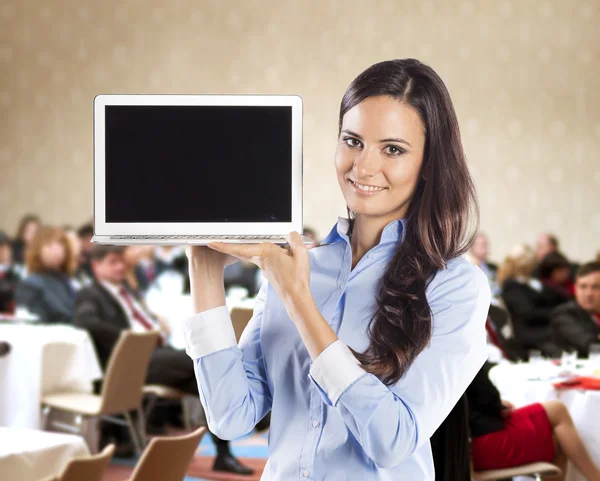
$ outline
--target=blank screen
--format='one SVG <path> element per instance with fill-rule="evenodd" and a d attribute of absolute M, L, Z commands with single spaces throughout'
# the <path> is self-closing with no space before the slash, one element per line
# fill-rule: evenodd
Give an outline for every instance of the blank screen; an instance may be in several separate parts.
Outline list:
<path fill-rule="evenodd" d="M 292 108 L 288 106 L 105 106 L 106 221 L 111 223 L 240 222 L 291 222 L 292 198 Z"/>

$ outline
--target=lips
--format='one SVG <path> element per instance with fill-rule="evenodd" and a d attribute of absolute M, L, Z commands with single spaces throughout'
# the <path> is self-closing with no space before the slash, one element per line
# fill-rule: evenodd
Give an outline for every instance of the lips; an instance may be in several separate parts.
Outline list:
<path fill-rule="evenodd" d="M 387 190 L 387 188 L 383 187 L 369 185 L 356 182 L 349 179 L 349 182 L 354 191 L 360 194 L 371 195 Z"/>

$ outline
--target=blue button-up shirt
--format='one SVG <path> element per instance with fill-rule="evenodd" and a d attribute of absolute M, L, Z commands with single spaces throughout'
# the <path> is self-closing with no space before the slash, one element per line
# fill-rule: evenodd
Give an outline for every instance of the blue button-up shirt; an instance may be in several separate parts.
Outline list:
<path fill-rule="evenodd" d="M 379 244 L 371 249 L 353 269 L 347 219 L 340 220 L 321 246 L 309 251 L 311 270 L 311 291 L 318 309 L 339 337 L 312 362 L 301 338 L 274 289 L 265 282 L 258 296 L 254 313 L 237 346 L 227 307 L 221 307 L 200 313 L 183 321 L 187 353 L 194 359 L 201 399 L 211 431 L 221 438 L 232 439 L 250 432 L 268 411 L 272 411 L 269 438 L 269 457 L 262 480 L 381 480 L 434 481 L 434 471 L 429 439 L 456 403 L 486 359 L 485 321 L 490 301 L 488 282 L 482 271 L 462 258 L 454 259 L 429 282 L 426 293 L 432 313 L 433 332 L 430 344 L 417 357 L 401 379 L 389 387 L 363 369 L 347 347 L 363 352 L 369 345 L 367 328 L 376 308 L 376 296 L 381 286 L 382 275 L 403 237 L 403 221 L 394 221 L 385 227 Z"/>

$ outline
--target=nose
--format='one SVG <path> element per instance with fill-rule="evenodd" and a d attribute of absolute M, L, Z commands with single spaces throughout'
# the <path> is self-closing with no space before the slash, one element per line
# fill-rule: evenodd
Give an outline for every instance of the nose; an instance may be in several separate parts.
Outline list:
<path fill-rule="evenodd" d="M 354 160 L 353 170 L 356 172 L 358 179 L 375 176 L 381 170 L 381 161 L 375 149 L 364 148 L 360 151 Z"/>

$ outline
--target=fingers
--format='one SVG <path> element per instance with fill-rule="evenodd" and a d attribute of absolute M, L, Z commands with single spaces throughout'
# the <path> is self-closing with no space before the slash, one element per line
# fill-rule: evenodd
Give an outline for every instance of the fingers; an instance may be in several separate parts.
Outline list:
<path fill-rule="evenodd" d="M 231 255 L 244 260 L 250 260 L 254 257 L 263 257 L 265 248 L 263 244 L 238 244 L 216 243 L 212 243 L 207 246 L 214 250 L 216 250 L 222 253 Z"/>
<path fill-rule="evenodd" d="M 301 237 L 297 232 L 293 231 L 288 234 L 287 239 L 292 251 L 296 251 L 295 250 L 300 248 L 304 249 L 304 244 Z"/>

